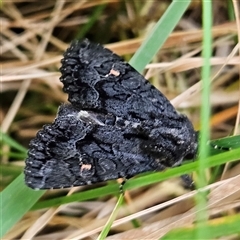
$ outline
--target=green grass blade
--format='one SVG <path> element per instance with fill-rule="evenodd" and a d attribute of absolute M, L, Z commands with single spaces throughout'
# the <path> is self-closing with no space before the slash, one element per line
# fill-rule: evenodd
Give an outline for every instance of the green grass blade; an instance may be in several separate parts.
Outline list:
<path fill-rule="evenodd" d="M 167 171 L 154 173 L 134 179 L 127 181 L 125 185 L 124 184 L 124 189 L 132 189 L 143 186 L 158 182 L 174 177 L 180 176 L 184 174 L 190 173 L 197 170 L 198 168 L 199 161 L 196 161 L 179 167 L 168 169 Z M 235 161 L 240 159 L 240 148 L 237 148 L 237 149 L 219 154 L 211 157 L 207 158 L 207 161 L 206 168 L 208 168 L 216 166 L 223 164 L 227 162 Z"/>
<path fill-rule="evenodd" d="M 163 237 L 161 239 L 165 240 L 172 239 L 199 239 L 196 234 L 200 231 L 204 231 L 204 229 L 209 228 L 208 236 L 209 237 L 204 239 L 217 239 L 222 237 L 226 240 L 227 236 L 235 234 L 239 235 L 239 231 L 240 215 L 235 214 L 237 215 L 223 217 L 219 219 L 215 219 L 211 221 L 208 222 L 202 226 L 194 225 L 194 227 L 190 228 L 185 228 L 172 230 Z"/>
<path fill-rule="evenodd" d="M 9 164 L 1 164 L 1 175 L 3 176 L 7 176 L 9 178 L 10 176 L 14 176 L 15 178 L 19 176 L 22 172 L 23 171 L 23 167 Z"/>
<path fill-rule="evenodd" d="M 145 66 L 150 62 L 153 57 L 159 50 L 162 46 L 168 37 L 176 26 L 182 16 L 191 2 L 191 0 L 180 1 L 178 0 L 174 0 L 168 8 L 161 18 L 156 24 L 154 28 L 141 45 L 140 47 L 129 62 L 137 71 L 142 72 Z"/>
<path fill-rule="evenodd" d="M 97 240 L 105 239 L 109 232 L 113 223 L 117 216 L 118 212 L 119 209 L 122 204 L 124 197 L 123 193 L 122 195 L 121 193 L 120 195 L 117 202 L 115 207 L 112 212 L 109 218 L 102 231 L 98 237 Z"/>
<path fill-rule="evenodd" d="M 107 186 L 83 192 L 75 194 L 65 197 L 61 197 L 36 203 L 39 198 L 43 195 L 45 191 L 34 191 L 25 186 L 23 176 L 23 173 L 17 178 L 0 193 L 1 209 L 1 236 L 2 236 L 11 229 L 18 220 L 28 211 L 32 208 L 32 210 L 55 206 L 76 201 L 83 201 L 113 194 L 119 194 L 119 184 L 117 183 L 110 184 Z M 170 169 L 165 172 L 154 173 L 134 179 L 129 180 L 124 186 L 125 189 L 132 189 L 158 182 L 175 176 L 179 176 L 186 173 L 189 173 L 197 169 L 198 161 L 193 163 L 187 164 L 177 168 Z M 215 145 L 222 145 L 226 144 L 229 146 L 233 146 L 234 150 L 228 151 L 209 158 L 207 167 L 216 166 L 231 161 L 239 159 L 240 153 L 240 136 L 234 136 L 232 137 L 224 138 L 212 141 Z"/>
<path fill-rule="evenodd" d="M 131 61 L 131 65 L 140 71 L 142 70 L 160 48 L 174 28 L 182 15 L 190 3 L 190 0 L 182 1 L 178 1 L 174 0 L 164 15 L 161 19 L 156 25 L 149 37 L 144 41 L 144 45 L 138 50 Z M 5 188 L 1 195 L 1 199 L 5 205 L 4 206 L 4 210 L 2 216 L 3 220 L 7 216 L 11 216 L 11 209 L 16 209 L 15 202 L 17 198 L 19 203 L 23 199 L 28 198 L 28 203 L 23 206 L 19 206 L 20 211 L 15 211 L 11 220 L 4 222 L 3 230 L 2 234 L 6 233 L 31 207 L 42 195 L 45 191 L 40 191 L 36 192 L 29 189 L 24 185 L 22 175 L 21 175 L 11 183 L 12 184 Z M 106 187 L 107 192 L 102 192 L 102 188 L 95 189 L 94 194 L 90 192 L 86 193 L 87 194 L 81 193 L 80 200 L 89 199 L 94 197 L 98 197 L 103 195 L 116 194 L 119 192 L 118 184 L 114 184 Z M 8 142 L 8 144 L 22 152 L 26 153 L 26 149 L 23 148 L 19 145 L 12 141 L 5 135 L 3 135 L 5 142 Z M 69 197 L 63 198 L 52 204 L 54 205 L 58 205 L 63 203 L 67 201 L 68 202 L 75 201 L 79 200 L 77 195 L 77 197 L 72 199 L 67 198 Z M 6 203 L 6 199 L 8 199 L 12 191 L 14 192 L 13 186 L 17 186 L 15 192 L 16 195 L 13 200 Z M 103 10 L 104 6 L 100 6 L 96 11 L 95 17 Z M 94 22 L 94 18 L 90 22 L 88 27 Z M 3 208 L 3 205 L 0 207 Z"/>
<path fill-rule="evenodd" d="M 212 36 L 211 32 L 212 24 L 212 1 L 202 1 L 203 11 L 202 19 L 203 25 L 203 47 L 202 56 L 204 60 L 202 70 L 201 72 L 203 89 L 202 91 L 201 108 L 201 127 L 200 136 L 199 151 L 198 177 L 196 184 L 200 189 L 207 185 L 207 181 L 205 171 L 207 164 L 207 158 L 209 154 L 209 145 L 206 145 L 210 137 L 210 84 L 211 66 L 210 61 L 212 53 Z M 207 204 L 207 191 L 198 191 L 196 198 L 196 207 L 198 210 L 196 215 L 198 223 L 201 223 L 208 220 L 208 215 L 207 211 L 205 207 Z M 205 239 L 209 234 L 207 227 L 202 231 L 198 231 L 198 239 Z"/>
<path fill-rule="evenodd" d="M 70 202 L 87 200 L 113 194 L 119 194 L 119 183 L 114 183 L 104 187 L 91 190 L 75 194 L 71 196 L 63 197 L 42 201 L 36 204 L 37 200 L 43 195 L 45 191 L 33 191 L 25 186 L 23 178 L 23 174 L 22 174 L 16 179 L 0 193 L 1 209 L 0 208 L 1 216 L 1 236 L 11 229 L 16 222 L 30 209 L 38 209 L 55 206 Z M 145 66 L 152 58 L 160 48 L 174 28 L 182 15 L 191 2 L 190 0 L 182 1 L 174 0 L 161 19 L 156 25 L 152 32 L 145 41 L 133 57 L 129 63 L 139 71 L 142 71 Z M 157 182 L 176 176 L 191 172 L 197 169 L 197 161 L 174 169 L 170 169 L 166 172 L 149 174 L 138 178 L 129 180 L 124 187 L 126 189 L 131 189 Z M 236 149 L 229 152 L 223 153 L 208 159 L 211 164 L 206 166 L 214 166 L 239 159 L 240 149 Z M 2 135 L 4 141 L 14 148 L 26 154 L 26 149 L 11 139 L 6 135 Z M 98 12 L 96 10 L 96 16 L 98 16 Z M 102 9 L 99 6 L 99 11 Z"/>
<path fill-rule="evenodd" d="M 119 194 L 119 184 L 114 182 L 113 184 L 95 189 L 90 190 L 78 193 L 68 196 L 64 197 L 60 197 L 36 203 L 31 210 L 35 210 L 50 207 L 56 206 L 76 201 L 82 201 L 92 199 L 109 195 L 114 194 Z M 191 163 L 178 167 L 169 169 L 163 172 L 158 172 L 149 174 L 133 179 L 128 180 L 124 186 L 124 190 L 134 189 L 137 188 L 162 181 L 167 179 L 189 173 L 198 170 L 198 161 L 195 162 Z M 232 161 L 238 160 L 240 157 L 240 147 L 231 151 L 226 152 L 207 158 L 207 163 L 206 167 L 212 167 Z"/>
<path fill-rule="evenodd" d="M 37 201 L 45 192 L 46 191 L 34 191 L 27 187 L 24 183 L 24 177 L 22 173 L 21 175 L 14 180 L 11 184 L 0 193 L 1 211 L 0 222 L 1 230 L 0 237 L 3 237 L 22 217 Z"/>
<path fill-rule="evenodd" d="M 214 140 L 211 140 L 210 145 L 213 148 L 221 150 L 235 149 L 240 147 L 240 135 L 234 135 L 236 136 L 231 136 Z"/>
<path fill-rule="evenodd" d="M 76 36 L 77 39 L 79 39 L 83 38 L 90 29 L 99 18 L 101 15 L 103 11 L 107 5 L 108 4 L 103 4 L 98 6 L 97 6 L 93 13 L 92 12 L 91 17 L 87 23 L 83 25 L 82 26 L 80 30 Z"/>
<path fill-rule="evenodd" d="M 26 154 L 27 153 L 27 149 L 25 148 L 21 145 L 6 134 L 2 132 L 0 132 L 1 136 L 1 138 L 2 142 L 21 152 L 22 153 Z"/>

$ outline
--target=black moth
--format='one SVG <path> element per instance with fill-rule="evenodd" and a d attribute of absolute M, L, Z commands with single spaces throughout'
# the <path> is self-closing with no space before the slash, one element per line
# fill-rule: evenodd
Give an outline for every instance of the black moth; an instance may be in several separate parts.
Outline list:
<path fill-rule="evenodd" d="M 65 53 L 60 70 L 62 74 L 60 79 L 64 86 L 63 90 L 68 94 L 68 99 L 71 104 L 64 104 L 60 106 L 56 119 L 52 124 L 44 126 L 30 143 L 25 170 L 25 181 L 28 186 L 34 189 L 56 189 L 91 184 L 121 177 L 129 178 L 146 171 L 161 171 L 168 167 L 179 166 L 184 159 L 193 159 L 197 151 L 197 135 L 187 117 L 178 113 L 162 93 L 153 86 L 141 75 L 120 57 L 99 44 L 93 44 L 86 39 L 82 41 L 74 41 Z"/>

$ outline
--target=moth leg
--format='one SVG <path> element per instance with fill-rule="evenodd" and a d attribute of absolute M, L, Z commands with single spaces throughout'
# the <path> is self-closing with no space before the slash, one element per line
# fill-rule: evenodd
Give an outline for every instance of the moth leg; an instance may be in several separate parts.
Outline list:
<path fill-rule="evenodd" d="M 187 174 L 185 174 L 181 176 L 181 178 L 184 184 L 184 188 L 185 187 L 188 189 L 193 190 L 195 189 L 195 185 L 193 180 L 191 176 Z"/>
<path fill-rule="evenodd" d="M 119 186 L 119 190 L 120 194 L 123 194 L 124 196 L 124 192 L 125 193 L 123 188 L 127 180 L 128 179 L 124 178 L 123 177 L 122 182 L 120 182 Z"/>

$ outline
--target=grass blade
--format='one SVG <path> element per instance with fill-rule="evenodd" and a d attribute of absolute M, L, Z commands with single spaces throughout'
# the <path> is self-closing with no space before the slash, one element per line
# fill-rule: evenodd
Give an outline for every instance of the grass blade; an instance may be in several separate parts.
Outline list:
<path fill-rule="evenodd" d="M 142 72 L 145 66 L 150 62 L 153 57 L 159 50 L 162 46 L 168 37 L 176 26 L 182 16 L 191 2 L 190 0 L 181 1 L 175 0 L 176 1 L 172 1 L 171 5 L 169 6 L 167 10 L 161 18 L 157 23 L 151 32 L 147 37 L 140 47 L 129 62 L 137 71 Z"/>
<path fill-rule="evenodd" d="M 170 239 L 201 239 L 196 236 L 198 232 L 203 230 L 203 227 L 208 227 L 209 229 L 208 235 L 206 239 L 217 239 L 223 237 L 226 239 L 226 235 L 227 236 L 235 234 L 239 235 L 239 229 L 240 215 L 233 215 L 235 216 L 230 215 L 230 216 L 223 217 L 219 219 L 215 219 L 208 222 L 203 226 L 199 226 L 195 225 L 191 228 L 187 228 L 177 229 L 173 230 L 164 236 L 165 237 L 160 238 L 165 240 Z"/>
<path fill-rule="evenodd" d="M 97 240 L 105 239 L 109 232 L 111 228 L 112 224 L 116 218 L 118 211 L 118 210 L 120 207 L 123 201 L 123 199 L 124 195 L 122 194 L 120 194 L 120 195 L 117 202 L 115 207 L 112 212 L 107 222 L 104 227 L 104 228 L 98 237 Z"/>
<path fill-rule="evenodd" d="M 0 193 L 1 209 L 1 220 L 0 224 L 1 226 L 1 230 L 0 237 L 4 236 L 14 225 L 15 223 L 19 221 L 22 217 L 37 201 L 45 192 L 46 191 L 36 191 L 32 190 L 25 185 L 24 182 L 24 175 L 22 174 L 19 176 Z"/>
<path fill-rule="evenodd" d="M 35 210 L 50 207 L 56 206 L 76 201 L 82 201 L 96 198 L 113 194 L 119 194 L 119 183 L 113 183 L 106 186 L 95 189 L 90 190 L 74 194 L 70 196 L 54 198 L 49 200 L 41 201 L 43 202 L 38 202 L 33 206 L 32 210 Z M 149 174 L 133 179 L 128 180 L 124 185 L 124 191 L 137 188 L 162 181 L 167 179 L 189 173 L 198 170 L 198 161 L 191 163 L 178 167 L 169 169 L 163 172 L 158 172 Z M 231 151 L 226 152 L 207 158 L 207 167 L 212 167 L 232 161 L 238 160 L 240 155 L 240 147 Z"/>

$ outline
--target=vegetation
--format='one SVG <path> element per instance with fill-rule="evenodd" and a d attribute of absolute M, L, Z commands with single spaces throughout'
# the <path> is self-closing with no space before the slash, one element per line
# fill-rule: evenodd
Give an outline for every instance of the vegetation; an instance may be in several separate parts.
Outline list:
<path fill-rule="evenodd" d="M 2 2 L 1 8 L 1 173 L 0 213 L 1 211 L 0 234 L 3 239 L 105 239 L 213 239 L 221 237 L 235 239 L 239 239 L 239 215 L 240 149 L 240 116 L 239 69 L 240 9 L 238 1 L 168 1 L 117 0 L 45 1 L 27 1 L 14 0 Z M 25 186 L 22 171 L 29 141 L 34 137 L 43 124 L 51 123 L 55 117 L 59 104 L 68 100 L 66 94 L 62 92 L 59 69 L 62 55 L 73 39 L 87 37 L 92 41 L 102 43 L 123 57 L 169 98 L 174 106 L 189 117 L 201 136 L 200 141 L 199 160 L 162 172 L 143 174 L 127 181 L 124 187 L 124 197 L 119 191 L 119 183 L 115 181 L 61 190 L 41 191 L 33 191 Z M 192 174 L 197 187 L 202 187 L 201 191 L 185 189 L 179 176 L 186 173 Z M 208 139 L 214 139 L 208 144 Z"/>

